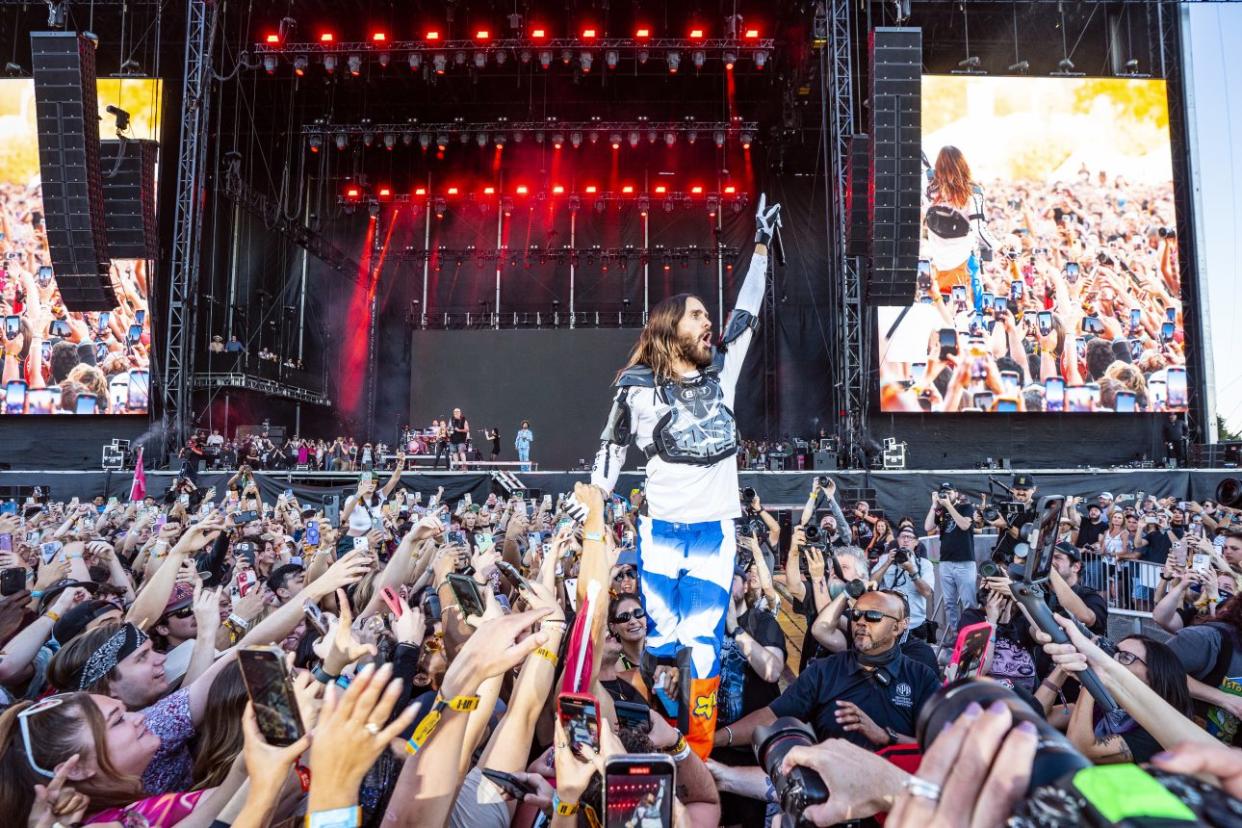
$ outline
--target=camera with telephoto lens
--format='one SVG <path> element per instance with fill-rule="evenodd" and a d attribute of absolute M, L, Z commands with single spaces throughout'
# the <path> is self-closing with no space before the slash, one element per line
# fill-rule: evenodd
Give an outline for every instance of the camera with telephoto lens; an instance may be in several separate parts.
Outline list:
<path fill-rule="evenodd" d="M 828 788 L 819 774 L 809 768 L 798 766 L 791 769 L 787 775 L 782 770 L 782 763 L 791 748 L 798 746 L 811 746 L 817 742 L 810 725 L 792 717 L 780 717 L 768 725 L 757 727 L 754 733 L 755 756 L 771 780 L 784 814 L 788 815 L 799 828 L 813 825 L 802 815 L 808 806 L 827 802 L 829 795 Z"/>
<path fill-rule="evenodd" d="M 979 569 L 979 575 L 983 578 L 990 578 L 999 577 L 1007 575 L 1003 568 L 996 561 L 988 560 L 980 564 Z"/>
<path fill-rule="evenodd" d="M 903 548 L 899 547 L 894 550 L 893 557 L 895 564 L 902 565 L 909 561 L 909 551 Z"/>
<path fill-rule="evenodd" d="M 845 588 L 845 592 L 851 599 L 856 600 L 868 591 L 866 582 L 861 579 L 856 578 L 846 583 Z"/>
<path fill-rule="evenodd" d="M 982 515 L 984 521 L 990 524 L 1000 517 L 1000 512 L 995 506 L 989 505 L 983 508 Z"/>

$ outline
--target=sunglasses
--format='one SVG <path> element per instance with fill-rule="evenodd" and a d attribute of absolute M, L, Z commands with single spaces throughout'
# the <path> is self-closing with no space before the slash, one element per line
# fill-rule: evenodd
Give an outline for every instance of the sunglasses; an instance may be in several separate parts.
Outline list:
<path fill-rule="evenodd" d="M 1114 656 L 1115 660 L 1124 666 L 1129 666 L 1137 662 L 1146 665 L 1146 661 L 1130 651 L 1118 650 Z"/>
<path fill-rule="evenodd" d="M 185 619 L 191 618 L 194 614 L 194 610 L 193 606 L 188 606 L 168 613 L 163 617 L 166 619 L 170 618 Z"/>
<path fill-rule="evenodd" d="M 613 580 L 616 581 L 628 578 L 629 579 L 637 579 L 637 572 L 635 568 L 626 566 L 622 568 L 613 576 Z"/>
<path fill-rule="evenodd" d="M 618 624 L 628 623 L 631 620 L 640 620 L 647 617 L 645 610 L 641 608 L 637 608 L 631 611 L 621 612 L 614 615 L 611 619 L 611 623 Z"/>
<path fill-rule="evenodd" d="M 55 776 L 55 772 L 40 767 L 36 762 L 33 755 L 32 742 L 29 727 L 29 718 L 36 714 L 56 707 L 62 704 L 67 694 L 62 694 L 45 699 L 18 713 L 18 717 L 24 750 L 30 767 L 36 772 L 51 779 Z"/>
<path fill-rule="evenodd" d="M 858 622 L 864 620 L 869 623 L 878 623 L 887 618 L 895 621 L 899 621 L 903 619 L 882 612 L 879 610 L 863 610 L 853 609 L 849 611 L 849 616 L 853 622 Z"/>

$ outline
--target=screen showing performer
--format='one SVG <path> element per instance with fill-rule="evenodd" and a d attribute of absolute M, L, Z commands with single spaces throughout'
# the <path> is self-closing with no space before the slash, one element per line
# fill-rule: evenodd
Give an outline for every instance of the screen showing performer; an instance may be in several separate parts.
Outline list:
<path fill-rule="evenodd" d="M 923 176 L 920 257 L 913 305 L 877 309 L 881 406 L 884 412 L 1173 412 L 1186 410 L 1189 392 L 1165 81 L 1118 78 L 1005 78 L 970 76 L 924 76 L 922 88 Z"/>
<path fill-rule="evenodd" d="M 120 305 L 108 312 L 69 312 L 63 307 L 48 248 L 41 183 L 33 81 L 29 79 L 0 79 L 0 269 L 0 314 L 3 318 L 3 415 L 74 414 L 147 414 L 151 390 L 149 358 L 152 325 L 147 299 L 150 262 L 113 259 L 110 272 Z M 98 93 L 101 137 L 112 139 L 114 119 L 104 109 L 112 104 L 131 114 L 127 139 L 159 139 L 160 81 L 146 78 L 98 79 Z"/>

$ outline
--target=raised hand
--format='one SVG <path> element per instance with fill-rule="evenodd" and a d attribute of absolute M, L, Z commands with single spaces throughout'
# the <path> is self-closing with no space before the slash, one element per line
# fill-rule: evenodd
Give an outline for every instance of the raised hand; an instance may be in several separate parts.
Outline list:
<path fill-rule="evenodd" d="M 769 245 L 774 234 L 782 226 L 780 215 L 781 206 L 777 204 L 768 205 L 766 201 L 766 194 L 761 194 L 755 216 L 756 226 L 755 244 Z"/>

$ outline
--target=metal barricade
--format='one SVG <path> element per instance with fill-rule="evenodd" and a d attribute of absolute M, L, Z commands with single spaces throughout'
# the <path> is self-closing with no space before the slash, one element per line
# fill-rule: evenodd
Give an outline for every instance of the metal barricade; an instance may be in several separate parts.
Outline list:
<path fill-rule="evenodd" d="M 1082 566 L 1080 577 L 1083 584 L 1102 593 L 1106 598 L 1110 614 L 1129 615 L 1139 617 L 1150 617 L 1155 603 L 1155 594 L 1160 581 L 1162 566 L 1157 563 L 1141 560 L 1118 560 L 1114 557 L 1083 551 L 1082 556 Z"/>

